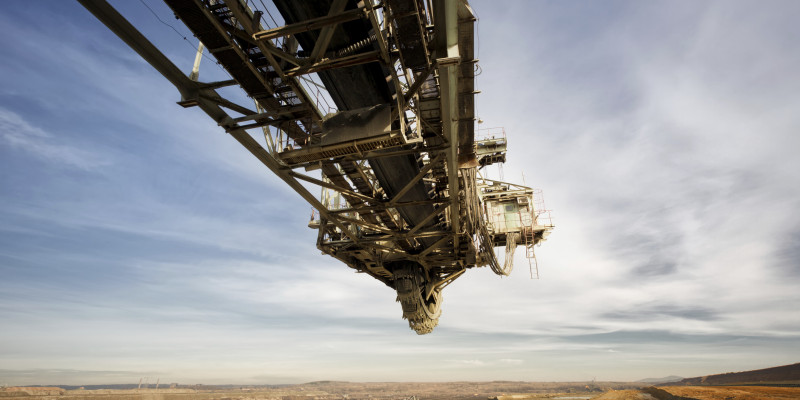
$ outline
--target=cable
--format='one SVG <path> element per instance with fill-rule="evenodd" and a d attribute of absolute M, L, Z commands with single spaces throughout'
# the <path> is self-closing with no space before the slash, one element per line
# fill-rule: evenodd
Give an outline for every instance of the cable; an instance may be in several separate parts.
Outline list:
<path fill-rule="evenodd" d="M 160 18 L 151 7 L 142 0 L 139 0 L 155 17 L 158 21 L 165 25 L 169 27 L 185 40 L 187 40 L 188 41 L 186 37 L 181 34 L 175 27 L 170 24 L 167 23 Z"/>
<path fill-rule="evenodd" d="M 268 8 L 264 3 L 263 0 L 260 0 L 261 3 L 264 8 L 264 10 L 270 18 L 274 24 L 274 28 L 278 26 L 278 24 L 270 12 Z"/>
<path fill-rule="evenodd" d="M 152 14 L 158 21 L 165 25 L 169 27 L 177 34 L 196 52 L 198 46 L 191 44 L 186 36 L 182 34 L 172 25 L 168 23 L 161 19 L 155 11 L 143 0 L 139 0 Z M 232 79 L 234 79 L 227 70 L 221 66 L 217 60 L 210 58 L 203 52 L 201 55 L 216 65 Z"/>

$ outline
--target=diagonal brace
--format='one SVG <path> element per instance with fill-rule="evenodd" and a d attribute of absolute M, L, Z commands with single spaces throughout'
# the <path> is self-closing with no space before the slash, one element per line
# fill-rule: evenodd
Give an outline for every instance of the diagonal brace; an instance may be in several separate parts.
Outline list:
<path fill-rule="evenodd" d="M 438 215 L 448 208 L 446 206 L 437 208 L 431 213 L 423 219 L 423 220 L 407 233 L 410 236 L 414 234 Z"/>
<path fill-rule="evenodd" d="M 315 18 L 292 24 L 264 31 L 254 33 L 252 36 L 255 41 L 265 41 L 284 36 L 305 32 L 322 28 L 326 26 L 351 21 L 360 18 L 364 13 L 363 9 L 354 9 L 333 15 L 329 15 L 322 17 Z"/>
<path fill-rule="evenodd" d="M 327 182 L 302 174 L 298 173 L 294 171 L 289 171 L 288 175 L 298 179 L 330 189 L 337 191 L 347 196 L 351 196 L 359 199 L 360 200 L 372 203 L 376 203 L 380 202 L 379 200 L 362 194 L 349 189 L 343 188 L 339 186 L 332 183 Z"/>
<path fill-rule="evenodd" d="M 332 24 L 322 28 L 309 58 L 314 62 L 318 61 L 327 49 L 335 30 L 338 25 Z M 342 12 L 347 4 L 347 0 L 334 0 L 327 17 L 332 17 Z"/>
<path fill-rule="evenodd" d="M 389 203 L 390 206 L 396 203 L 420 180 L 444 157 L 444 153 L 440 153 L 429 163 L 421 169 L 419 173 L 404 186 L 393 198 Z"/>
<path fill-rule="evenodd" d="M 450 236 L 445 236 L 437 241 L 422 252 L 418 255 L 419 259 L 424 257 L 450 239 Z"/>

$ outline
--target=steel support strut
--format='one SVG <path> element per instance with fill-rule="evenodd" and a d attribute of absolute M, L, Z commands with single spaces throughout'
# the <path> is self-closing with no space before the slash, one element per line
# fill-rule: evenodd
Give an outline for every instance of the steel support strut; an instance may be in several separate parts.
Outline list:
<path fill-rule="evenodd" d="M 257 142 L 246 132 L 239 127 L 233 120 L 219 105 L 207 98 L 222 98 L 214 89 L 205 88 L 190 79 L 120 14 L 104 0 L 79 0 L 80 3 L 166 78 L 178 89 L 183 99 L 194 99 L 199 107 L 222 127 L 244 147 L 268 168 L 283 180 L 315 208 L 319 211 L 321 215 L 335 224 L 353 243 L 358 243 L 358 237 L 353 233 L 313 195 L 295 179 L 289 175 L 290 171 L 284 168 Z"/>
<path fill-rule="evenodd" d="M 506 275 L 510 268 L 498 266 L 493 244 L 524 245 L 529 254 L 554 226 L 536 223 L 531 188 L 480 178 L 475 166 L 486 164 L 487 151 L 474 142 L 474 14 L 466 0 L 303 0 L 272 0 L 287 25 L 271 28 L 248 0 L 163 0 L 234 79 L 208 83 L 197 82 L 199 54 L 189 78 L 104 0 L 77 0 L 177 88 L 183 108 L 197 106 L 315 209 L 309 227 L 318 228 L 317 248 L 354 269 L 363 272 L 396 289 L 409 325 L 419 334 L 429 333 L 439 320 L 441 289 L 472 267 L 489 265 L 497 274 Z M 222 97 L 215 89 L 237 84 L 257 104 L 254 111 Z M 530 213 L 527 221 L 506 225 L 505 218 L 488 222 L 487 209 L 508 211 L 509 207 Z M 325 100 L 328 114 L 324 116 L 306 88 Z M 250 129 L 264 130 L 266 149 L 251 136 Z M 315 73 L 314 81 L 302 77 L 323 90 L 306 85 L 297 76 Z M 307 189 L 315 184 L 323 193 L 319 198 Z M 312 176 L 301 172 L 301 168 L 320 174 Z M 335 114 L 327 101 L 335 103 Z"/>

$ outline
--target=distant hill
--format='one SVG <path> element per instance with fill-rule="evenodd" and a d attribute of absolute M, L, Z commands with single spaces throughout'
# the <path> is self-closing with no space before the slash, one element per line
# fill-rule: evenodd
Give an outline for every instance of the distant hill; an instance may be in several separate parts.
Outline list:
<path fill-rule="evenodd" d="M 754 384 L 800 384 L 800 363 L 749 371 L 739 372 L 735 372 L 697 377 L 684 379 L 678 382 L 672 383 L 674 385 L 689 385 L 693 386 L 708 385 L 708 386 L 721 385 Z"/>
<path fill-rule="evenodd" d="M 676 382 L 680 381 L 684 379 L 683 377 L 671 375 L 671 376 L 664 377 L 660 378 L 650 378 L 642 379 L 635 382 L 648 383 L 653 383 L 651 384 L 660 383 L 669 383 Z"/>

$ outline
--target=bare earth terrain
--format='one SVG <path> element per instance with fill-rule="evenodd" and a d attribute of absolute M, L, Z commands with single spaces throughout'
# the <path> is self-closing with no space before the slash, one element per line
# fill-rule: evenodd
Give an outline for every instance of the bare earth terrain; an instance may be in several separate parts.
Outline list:
<path fill-rule="evenodd" d="M 579 400 L 591 399 L 609 390 L 639 389 L 647 385 L 639 383 L 615 382 L 516 382 L 507 381 L 487 382 L 407 383 L 392 382 L 378 383 L 361 383 L 325 381 L 296 385 L 262 386 L 202 386 L 165 389 L 98 389 L 92 388 L 82 389 L 50 387 L 37 387 L 0 389 L 0 400 L 47 400 L 358 400 L 362 399 L 373 400 L 433 399 L 440 400 L 523 400 L 534 399 Z"/>
<path fill-rule="evenodd" d="M 722 386 L 710 387 L 690 386 L 672 387 L 652 387 L 635 390 L 609 391 L 591 399 L 602 400 L 768 400 L 791 399 L 800 399 L 800 387 L 773 387 L 751 386 Z"/>
<path fill-rule="evenodd" d="M 571 382 L 549 383 L 509 382 L 396 383 L 318 382 L 300 385 L 245 387 L 232 386 L 161 389 L 84 389 L 68 390 L 57 387 L 21 387 L 0 389 L 0 400 L 361 400 L 422 400 L 427 399 L 460 400 L 474 399 L 485 400 L 533 400 L 538 399 L 569 400 L 767 400 L 800 399 L 800 387 L 736 386 L 669 386 L 655 387 L 634 383 L 606 382 Z"/>
<path fill-rule="evenodd" d="M 750 400 L 773 399 L 800 399 L 800 387 L 773 387 L 751 386 L 722 386 L 708 387 L 689 386 L 685 387 L 666 387 L 660 388 L 675 396 L 700 400 Z"/>
<path fill-rule="evenodd" d="M 362 399 L 375 400 L 416 399 L 461 400 L 471 399 L 520 400 L 546 398 L 564 400 L 590 399 L 608 390 L 616 389 L 620 390 L 644 387 L 641 383 L 599 382 L 568 382 L 546 383 L 524 382 L 460 382 L 438 383 L 360 383 L 327 381 L 295 385 L 244 387 L 229 386 L 217 387 L 204 386 L 167 389 L 78 389 L 67 390 L 56 387 L 40 387 L 0 389 L 0 400 L 38 400 L 358 400 Z"/>

